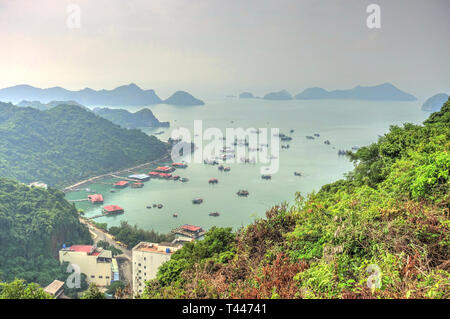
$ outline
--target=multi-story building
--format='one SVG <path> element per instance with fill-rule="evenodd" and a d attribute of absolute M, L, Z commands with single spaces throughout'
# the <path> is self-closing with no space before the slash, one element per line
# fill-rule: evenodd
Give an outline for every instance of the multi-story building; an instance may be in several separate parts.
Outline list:
<path fill-rule="evenodd" d="M 60 263 L 67 262 L 73 265 L 77 265 L 80 269 L 80 272 L 86 274 L 88 283 L 94 283 L 99 286 L 106 286 L 110 285 L 112 278 L 112 254 L 110 250 L 106 250 L 90 245 L 73 245 L 70 247 L 61 249 L 59 252 L 59 257 Z"/>
<path fill-rule="evenodd" d="M 132 249 L 132 267 L 133 289 L 133 294 L 140 294 L 144 291 L 145 281 L 147 281 L 156 278 L 157 271 L 160 266 L 171 258 L 172 253 L 182 247 L 182 245 L 173 243 L 160 243 L 160 244 L 145 242 L 141 242 Z"/>

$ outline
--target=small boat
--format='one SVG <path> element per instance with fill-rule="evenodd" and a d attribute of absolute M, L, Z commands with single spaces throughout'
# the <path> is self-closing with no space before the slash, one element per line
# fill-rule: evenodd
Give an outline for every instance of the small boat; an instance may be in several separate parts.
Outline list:
<path fill-rule="evenodd" d="M 314 133 L 315 138 L 316 137 L 320 137 L 320 134 L 316 133 Z"/>
<path fill-rule="evenodd" d="M 352 149 L 353 150 L 358 150 L 361 148 L 357 146 L 353 146 Z"/>
<path fill-rule="evenodd" d="M 229 167 L 224 167 L 223 171 L 226 172 L 228 172 L 232 169 Z"/>
<path fill-rule="evenodd" d="M 271 179 L 271 175 L 262 175 L 261 178 L 266 180 L 270 180 Z"/>
<path fill-rule="evenodd" d="M 223 165 L 219 165 L 218 168 L 218 170 L 223 171 L 224 170 L 224 166 Z"/>
<path fill-rule="evenodd" d="M 181 177 L 177 175 L 175 175 L 174 177 L 173 175 L 173 180 L 175 180 L 175 181 L 180 179 Z"/>
<path fill-rule="evenodd" d="M 189 181 L 189 179 L 187 178 L 181 178 L 180 181 L 184 183 Z"/>
<path fill-rule="evenodd" d="M 152 207 L 155 208 L 159 205 L 156 204 L 153 204 Z"/>
<path fill-rule="evenodd" d="M 115 190 L 111 189 L 110 192 L 111 193 L 115 193 Z"/>
<path fill-rule="evenodd" d="M 157 207 L 159 209 L 163 208 L 163 205 L 162 204 L 158 204 Z"/>
<path fill-rule="evenodd" d="M 280 141 L 291 141 L 292 139 L 292 137 L 287 136 L 283 136 L 279 138 L 282 140 Z"/>
<path fill-rule="evenodd" d="M 312 136 L 306 136 L 307 139 L 313 140 L 315 138 Z"/>
<path fill-rule="evenodd" d="M 178 216 L 177 212 L 176 214 L 175 212 L 173 215 L 174 218 L 177 218 Z"/>
<path fill-rule="evenodd" d="M 238 196 L 243 196 L 245 197 L 249 195 L 249 192 L 246 190 L 239 190 L 237 193 Z"/>
<path fill-rule="evenodd" d="M 203 203 L 203 199 L 199 198 L 196 198 L 192 200 L 192 203 L 195 204 L 199 204 Z"/>
<path fill-rule="evenodd" d="M 294 130 L 292 129 L 291 128 L 290 133 L 294 133 Z"/>
<path fill-rule="evenodd" d="M 330 145 L 330 141 L 328 140 L 327 140 L 323 142 L 325 143 L 323 144 Z"/>
<path fill-rule="evenodd" d="M 216 217 L 221 215 L 220 214 L 219 212 L 211 212 L 207 215 L 212 216 Z"/>
<path fill-rule="evenodd" d="M 297 176 L 302 176 L 302 174 L 301 173 L 296 171 L 295 173 L 294 171 L 294 175 Z"/>
<path fill-rule="evenodd" d="M 218 183 L 218 179 L 214 178 L 210 178 L 212 179 L 209 179 L 208 183 L 211 184 L 217 184 Z"/>
<path fill-rule="evenodd" d="M 149 205 L 150 206 L 146 206 L 147 209 L 151 209 L 153 207 Z"/>

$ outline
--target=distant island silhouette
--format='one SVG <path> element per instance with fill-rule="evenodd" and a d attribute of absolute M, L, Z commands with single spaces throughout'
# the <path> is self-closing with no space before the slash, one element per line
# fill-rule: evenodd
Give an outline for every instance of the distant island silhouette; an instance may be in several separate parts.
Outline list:
<path fill-rule="evenodd" d="M 19 85 L 6 88 L 0 89 L 0 101 L 16 103 L 23 100 L 35 101 L 39 101 L 44 104 L 54 100 L 72 101 L 83 105 L 94 106 L 140 106 L 158 104 L 185 105 L 203 105 L 204 102 L 183 91 L 178 91 L 166 100 L 159 98 L 154 90 L 143 90 L 132 82 L 131 84 L 120 86 L 112 90 L 95 90 L 88 88 L 77 91 L 68 90 L 61 87 L 55 87 L 43 89 L 34 87 L 29 85 Z"/>

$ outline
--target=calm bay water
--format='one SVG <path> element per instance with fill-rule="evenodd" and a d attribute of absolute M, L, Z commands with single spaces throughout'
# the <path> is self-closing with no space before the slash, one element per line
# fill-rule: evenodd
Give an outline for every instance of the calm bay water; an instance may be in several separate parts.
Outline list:
<path fill-rule="evenodd" d="M 284 201 L 292 202 L 297 191 L 305 195 L 312 191 L 319 190 L 322 185 L 341 178 L 354 167 L 345 157 L 339 157 L 337 153 L 339 149 L 350 149 L 354 146 L 362 146 L 375 142 L 379 135 L 386 133 L 391 125 L 400 125 L 407 122 L 420 124 L 429 114 L 421 111 L 419 102 L 379 102 L 328 100 L 312 101 L 284 101 L 242 100 L 234 98 L 225 98 L 212 101 L 208 101 L 206 105 L 191 107 L 178 107 L 166 105 L 158 105 L 149 107 L 160 121 L 170 121 L 172 128 L 152 129 L 143 129 L 150 134 L 164 130 L 164 134 L 157 136 L 166 141 L 170 136 L 171 130 L 178 127 L 184 127 L 193 130 L 194 120 L 203 120 L 203 129 L 214 127 L 221 129 L 225 136 L 225 128 L 279 128 L 281 132 L 293 137 L 293 141 L 280 143 L 290 145 L 289 149 L 280 151 L 280 167 L 278 173 L 272 175 L 272 180 L 262 180 L 259 165 L 230 163 L 231 172 L 221 172 L 214 166 L 191 163 L 187 169 L 178 169 L 176 174 L 190 179 L 188 183 L 160 180 L 151 180 L 141 189 L 128 188 L 110 193 L 111 186 L 104 184 L 115 179 L 105 180 L 100 183 L 83 186 L 104 195 L 105 201 L 104 205 L 115 204 L 125 208 L 125 214 L 116 216 L 97 218 L 96 222 L 106 222 L 109 226 L 118 225 L 123 219 L 142 228 L 165 232 L 184 224 L 195 224 L 207 229 L 215 225 L 237 228 L 250 223 L 257 217 L 262 217 L 269 208 Z M 87 217 L 99 214 L 102 206 L 95 206 L 87 202 L 76 203 L 78 208 L 84 209 Z M 86 198 L 87 193 L 84 189 L 66 194 L 68 200 Z M 240 198 L 235 194 L 240 188 L 249 190 L 250 194 L 247 198 Z M 200 205 L 192 205 L 192 199 L 197 197 L 204 198 L 204 203 Z M 212 186 L 207 183 L 211 177 L 218 178 L 219 184 Z M 165 206 L 161 209 L 145 207 L 154 203 L 160 203 Z M 310 141 L 304 137 L 319 132 L 320 137 Z M 208 212 L 219 211 L 220 217 L 209 217 Z M 300 171 L 303 177 L 294 176 L 294 171 Z M 139 107 L 126 107 L 131 111 L 139 110 Z M 332 145 L 326 145 L 322 142 L 328 139 Z M 178 213 L 178 218 L 171 217 L 173 213 Z"/>

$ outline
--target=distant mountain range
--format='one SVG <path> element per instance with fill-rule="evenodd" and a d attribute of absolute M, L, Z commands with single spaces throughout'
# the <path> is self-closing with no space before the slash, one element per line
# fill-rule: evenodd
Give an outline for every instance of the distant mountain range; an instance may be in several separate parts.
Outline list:
<path fill-rule="evenodd" d="M 380 85 L 363 87 L 364 86 L 356 86 L 355 88 L 347 90 L 340 90 L 328 91 L 320 87 L 309 88 L 300 93 L 295 95 L 295 99 L 345 99 L 362 100 L 385 101 L 414 101 L 418 99 L 414 96 L 400 90 L 390 83 L 385 83 Z"/>
<path fill-rule="evenodd" d="M 440 93 L 433 96 L 426 100 L 422 106 L 422 110 L 429 112 L 439 112 L 444 103 L 448 101 L 449 99 L 449 95 L 444 93 Z"/>
<path fill-rule="evenodd" d="M 413 101 L 418 99 L 414 96 L 400 90 L 390 83 L 385 83 L 380 85 L 363 87 L 364 86 L 356 86 L 355 88 L 346 90 L 338 90 L 328 91 L 322 88 L 318 87 L 309 88 L 294 96 L 295 99 L 301 100 L 324 99 L 345 99 L 362 100 L 385 101 Z M 280 90 L 282 91 L 268 93 L 262 98 L 268 100 L 292 100 L 293 98 L 289 92 L 285 90 Z M 244 92 L 239 95 L 239 98 L 258 98 L 249 92 Z"/>
<path fill-rule="evenodd" d="M 166 100 L 159 99 L 154 90 L 143 90 L 133 83 L 132 84 L 120 86 L 112 90 L 95 90 L 88 88 L 77 91 L 72 91 L 59 87 L 43 89 L 27 85 L 21 85 L 0 89 L 0 101 L 16 103 L 23 100 L 40 101 L 43 103 L 47 103 L 53 100 L 71 100 L 84 105 L 93 106 L 140 106 L 156 104 L 187 105 L 203 105 L 204 102 L 183 91 L 178 91 Z"/>
<path fill-rule="evenodd" d="M 46 110 L 50 109 L 59 105 L 74 105 L 86 108 L 86 107 L 74 101 L 52 101 L 48 103 L 42 103 L 39 101 L 31 101 L 23 100 L 17 104 L 17 106 L 24 107 L 31 107 L 40 110 Z"/>
<path fill-rule="evenodd" d="M 132 113 L 126 110 L 122 109 L 96 108 L 92 111 L 101 117 L 111 121 L 112 122 L 126 128 L 154 127 L 168 127 L 170 126 L 169 122 L 160 122 L 154 115 L 150 109 L 146 108 L 134 113 Z"/>

